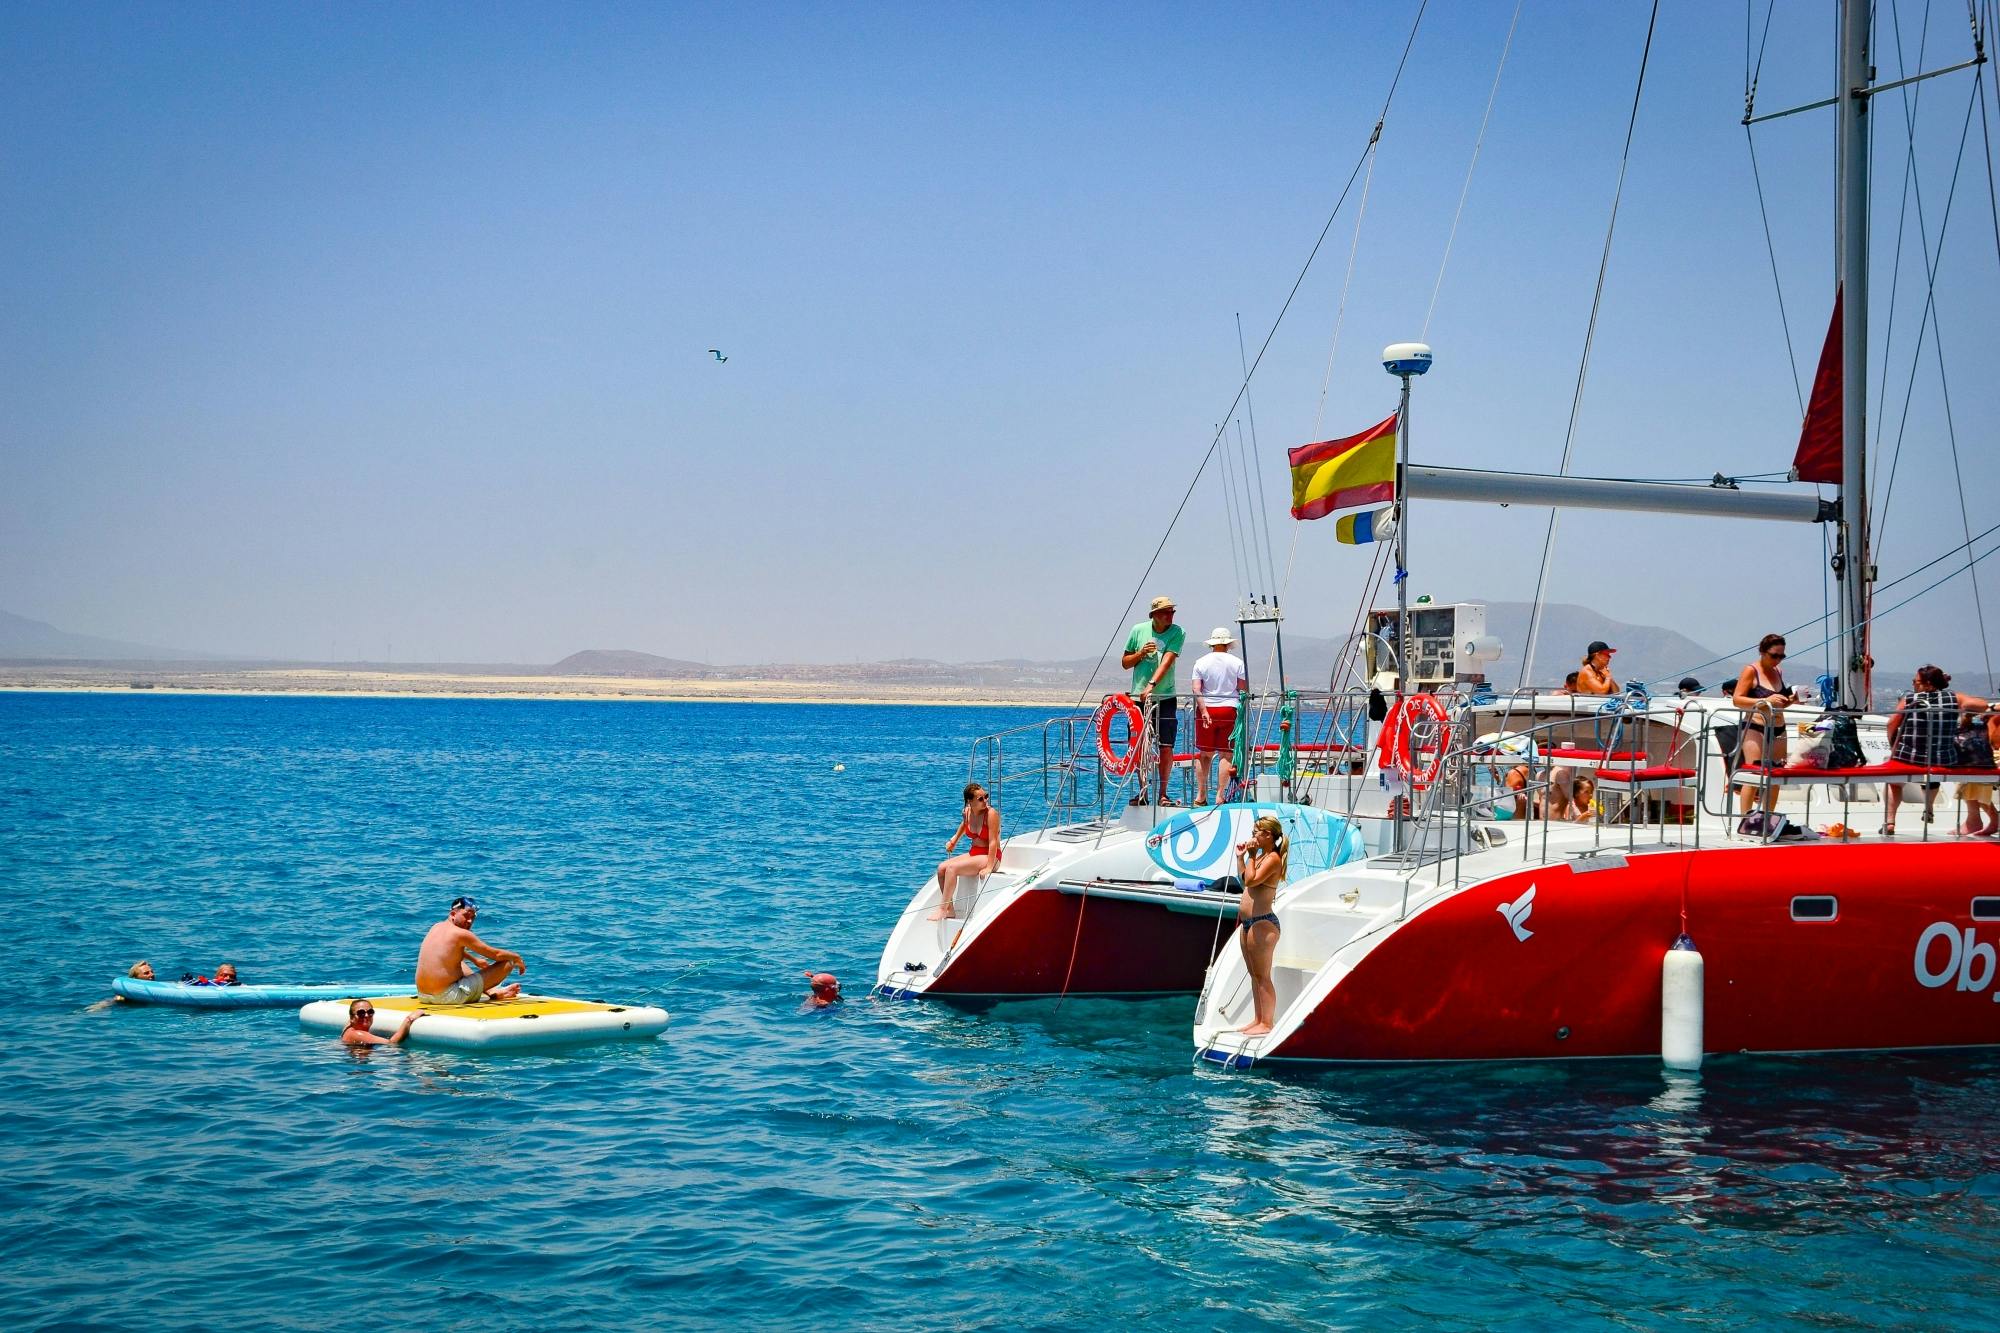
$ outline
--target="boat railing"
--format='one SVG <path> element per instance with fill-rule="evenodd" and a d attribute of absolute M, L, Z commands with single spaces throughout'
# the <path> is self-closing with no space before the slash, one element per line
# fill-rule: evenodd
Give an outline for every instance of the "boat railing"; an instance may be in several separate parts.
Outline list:
<path fill-rule="evenodd" d="M 967 779 L 985 786 L 995 806 L 1006 810 L 1010 794 L 1039 802 L 1043 810 L 1042 828 L 1049 828 L 1104 821 L 1115 795 L 1118 780 L 1109 778 L 1098 754 L 1092 712 L 1073 712 L 980 737 L 972 744 Z"/>
<path fill-rule="evenodd" d="M 1515 722 L 1511 700 L 1495 712 L 1492 700 L 1472 701 L 1444 693 L 1448 726 L 1412 735 L 1411 747 L 1421 754 L 1445 747 L 1436 781 L 1410 793 L 1403 852 L 1411 878 L 1429 867 L 1437 884 L 1462 884 L 1465 852 L 1497 846 L 1518 837 L 1524 862 L 1549 858 L 1552 826 L 1579 822 L 1556 814 L 1554 797 L 1585 776 L 1594 784 L 1593 843 L 1581 856 L 1639 848 L 1642 829 L 1657 828 L 1659 843 L 1673 836 L 1698 847 L 1702 830 L 1696 811 L 1706 809 L 1713 706 L 1691 711 L 1687 700 L 1616 696 L 1573 699 L 1552 718 L 1549 707 L 1520 701 L 1523 717 Z M 1509 786 L 1505 774 L 1516 767 L 1524 771 L 1520 787 Z M 1624 789 L 1608 793 L 1605 781 L 1618 783 Z M 1557 775 L 1560 768 L 1576 770 L 1565 778 Z"/>
<path fill-rule="evenodd" d="M 982 783 L 1000 809 L 1018 808 L 1024 799 L 1041 804 L 1041 830 L 1079 826 L 1106 826 L 1122 811 L 1129 797 L 1148 784 L 1158 765 L 1156 738 L 1144 728 L 1137 740 L 1141 753 L 1126 773 L 1115 772 L 1101 752 L 1097 710 L 1071 712 L 983 736 L 972 742 L 967 780 Z M 1276 775 L 1281 799 L 1310 801 L 1315 786 L 1335 779 L 1358 785 L 1368 697 L 1366 690 L 1322 691 L 1249 692 L 1244 695 L 1245 763 L 1235 778 L 1245 794 L 1259 791 L 1258 779 Z M 1176 761 L 1186 761 L 1195 749 L 1196 710 L 1192 696 L 1177 697 Z"/>

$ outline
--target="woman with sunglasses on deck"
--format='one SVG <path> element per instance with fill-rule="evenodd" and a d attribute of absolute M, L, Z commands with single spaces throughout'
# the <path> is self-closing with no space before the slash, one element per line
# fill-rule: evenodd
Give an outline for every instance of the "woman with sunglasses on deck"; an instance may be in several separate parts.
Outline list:
<path fill-rule="evenodd" d="M 954 915 L 954 895 L 958 877 L 967 874 L 983 877 L 992 874 L 1001 859 L 1000 814 L 991 804 L 984 788 L 976 782 L 967 784 L 963 792 L 964 805 L 961 822 L 945 847 L 946 859 L 939 864 L 936 873 L 940 896 L 940 903 L 928 916 L 928 920 L 941 920 Z M 968 838 L 968 849 L 964 854 L 952 855 L 961 837 Z"/>
<path fill-rule="evenodd" d="M 1743 711 L 1739 767 L 1761 766 L 1780 767 L 1786 758 L 1785 708 L 1800 701 L 1796 689 L 1784 684 L 1781 665 L 1786 656 L 1786 640 L 1779 634 L 1768 634 L 1759 642 L 1759 659 L 1743 668 L 1732 692 L 1732 702 Z M 1756 798 L 1757 787 L 1747 785 L 1738 786 L 1740 813 L 1747 817 Z M 1762 808 L 1768 812 L 1774 807 L 1777 793 L 1774 786 L 1764 785 Z"/>
<path fill-rule="evenodd" d="M 350 1003 L 348 1027 L 341 1033 L 340 1042 L 348 1046 L 366 1046 L 402 1043 L 408 1035 L 415 1021 L 427 1014 L 419 1008 L 409 1013 L 393 1035 L 385 1038 L 372 1032 L 371 1025 L 375 1012 L 372 1001 L 367 999 L 356 999 Z"/>

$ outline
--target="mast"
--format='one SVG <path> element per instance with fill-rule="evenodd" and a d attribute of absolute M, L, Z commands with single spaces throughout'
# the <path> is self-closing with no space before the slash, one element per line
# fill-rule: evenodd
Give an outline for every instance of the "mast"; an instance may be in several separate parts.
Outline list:
<path fill-rule="evenodd" d="M 1866 482 L 1866 421 L 1870 125 L 1867 117 L 1873 72 L 1869 62 L 1870 0 L 1843 0 L 1838 98 L 1839 116 L 1840 201 L 1837 225 L 1843 312 L 1841 527 L 1833 567 L 1839 582 L 1840 703 L 1863 710 L 1868 707 L 1869 586 L 1875 574 L 1870 560 Z"/>

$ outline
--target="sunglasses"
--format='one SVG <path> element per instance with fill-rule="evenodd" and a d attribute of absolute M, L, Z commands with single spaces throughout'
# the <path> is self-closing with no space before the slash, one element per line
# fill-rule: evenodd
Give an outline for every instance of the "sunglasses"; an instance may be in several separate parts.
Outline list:
<path fill-rule="evenodd" d="M 371 1008 L 358 1009 L 353 1011 L 353 1016 L 360 1018 L 372 1018 L 376 1012 Z"/>
<path fill-rule="evenodd" d="M 1784 660 L 1788 654 L 1783 650 L 1773 650 L 1766 654 L 1774 660 Z"/>

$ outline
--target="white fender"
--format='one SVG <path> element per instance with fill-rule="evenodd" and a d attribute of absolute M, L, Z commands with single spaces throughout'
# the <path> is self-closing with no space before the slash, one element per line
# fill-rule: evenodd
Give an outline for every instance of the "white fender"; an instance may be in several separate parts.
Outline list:
<path fill-rule="evenodd" d="M 1698 1070 L 1702 1064 L 1704 1032 L 1704 960 L 1689 938 L 1683 934 L 1665 954 L 1662 966 L 1662 1018 L 1661 1049 L 1664 1066 L 1672 1069 Z"/>

